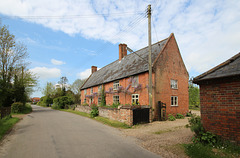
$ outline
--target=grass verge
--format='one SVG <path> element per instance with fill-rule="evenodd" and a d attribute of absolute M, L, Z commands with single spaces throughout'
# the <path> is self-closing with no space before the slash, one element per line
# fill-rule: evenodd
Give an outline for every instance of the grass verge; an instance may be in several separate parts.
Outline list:
<path fill-rule="evenodd" d="M 205 157 L 210 158 L 217 158 L 221 157 L 225 158 L 236 158 L 240 157 L 240 146 L 237 146 L 232 144 L 228 144 L 224 146 L 220 147 L 214 147 L 207 145 L 205 145 L 198 143 L 194 144 L 183 144 L 184 148 L 185 148 L 185 152 L 189 157 L 194 158 L 201 158 Z"/>
<path fill-rule="evenodd" d="M 22 112 L 16 113 L 11 113 L 14 115 L 18 115 L 21 114 L 19 115 L 23 114 L 27 114 L 32 112 L 32 109 L 31 104 L 27 103 L 26 104 L 24 107 Z"/>
<path fill-rule="evenodd" d="M 112 127 L 125 129 L 130 128 L 131 128 L 131 127 L 124 123 L 118 121 L 112 120 L 109 119 L 104 117 L 98 116 L 94 118 L 91 118 L 90 115 L 90 114 L 78 111 L 76 111 L 69 109 L 60 109 L 60 111 L 63 111 L 72 113 L 86 117 L 93 119 L 98 121 L 104 124 L 108 125 Z"/>
<path fill-rule="evenodd" d="M 14 125 L 19 121 L 19 118 L 9 116 L 7 117 L 6 117 L 1 120 L 0 121 L 0 141 L 2 138 L 13 126 Z"/>

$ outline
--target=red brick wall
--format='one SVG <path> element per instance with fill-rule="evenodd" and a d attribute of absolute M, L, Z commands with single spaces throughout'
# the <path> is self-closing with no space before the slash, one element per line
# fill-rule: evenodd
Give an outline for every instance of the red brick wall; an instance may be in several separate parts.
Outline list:
<path fill-rule="evenodd" d="M 148 87 L 147 89 L 148 81 L 148 73 L 141 73 L 143 74 L 139 74 L 138 77 L 139 82 L 142 86 L 143 87 L 139 90 L 134 92 L 134 88 L 132 87 L 129 88 L 129 91 L 132 93 L 130 94 L 122 92 L 118 93 L 116 92 L 118 91 L 112 91 L 114 92 L 113 94 L 107 93 L 106 96 L 106 104 L 108 105 L 112 105 L 113 103 L 113 96 L 115 95 L 119 95 L 120 104 L 124 105 L 129 104 L 131 105 L 132 103 L 132 94 L 139 94 L 139 101 L 140 105 L 148 105 Z M 130 77 L 128 78 L 126 78 L 119 80 L 119 84 L 125 89 L 130 84 L 132 84 L 129 81 Z M 108 83 L 104 84 L 105 91 L 109 91 L 109 88 L 113 88 L 113 82 Z M 83 104 L 85 96 L 84 94 L 84 90 L 82 90 L 81 93 L 81 98 L 82 104 Z M 98 103 L 98 96 L 94 96 L 96 97 L 93 97 L 93 103 L 97 105 Z M 98 86 L 94 86 L 96 87 L 93 87 L 93 92 L 98 92 Z M 92 88 L 88 88 L 87 91 L 87 95 L 90 95 L 90 89 Z M 87 98 L 87 102 L 89 105 L 89 98 Z"/>
<path fill-rule="evenodd" d="M 203 125 L 206 130 L 221 136 L 224 138 L 240 143 L 240 77 L 236 78 L 226 79 L 221 79 L 200 83 L 200 96 L 201 112 L 201 116 Z"/>
<path fill-rule="evenodd" d="M 159 56 L 154 66 L 155 83 L 154 92 L 155 90 L 154 103 L 154 107 L 155 111 L 158 111 L 157 102 L 160 101 L 166 103 L 166 109 L 167 117 L 169 113 L 170 114 L 176 115 L 174 114 L 180 113 L 184 115 L 189 111 L 188 85 L 189 76 L 183 61 L 180 53 L 174 36 L 171 36 L 165 48 L 161 54 Z M 172 89 L 170 85 L 170 80 L 173 79 L 178 81 L 178 89 Z M 178 98 L 178 106 L 171 106 L 171 96 L 177 96 Z M 155 119 L 159 113 L 155 113 Z"/>

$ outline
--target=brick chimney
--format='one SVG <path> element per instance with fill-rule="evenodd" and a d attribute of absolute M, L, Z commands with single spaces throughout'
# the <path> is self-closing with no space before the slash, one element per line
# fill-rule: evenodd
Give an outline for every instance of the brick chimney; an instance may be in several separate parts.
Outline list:
<path fill-rule="evenodd" d="M 97 66 L 91 66 L 91 70 L 92 74 L 97 71 Z"/>
<path fill-rule="evenodd" d="M 127 55 L 127 45 L 125 44 L 119 44 L 119 60 L 120 62 L 122 58 Z"/>

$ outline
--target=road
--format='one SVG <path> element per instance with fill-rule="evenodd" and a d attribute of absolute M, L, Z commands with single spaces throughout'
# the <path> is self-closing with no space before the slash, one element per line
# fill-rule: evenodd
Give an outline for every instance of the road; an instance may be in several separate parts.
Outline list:
<path fill-rule="evenodd" d="M 93 120 L 74 114 L 50 109 L 32 105 L 33 109 L 33 112 L 24 117 L 13 129 L 11 133 L 1 142 L 0 149 L 0 157 L 3 158 L 119 158 L 117 157 L 126 158 L 139 158 L 143 157 L 150 158 L 154 158 L 158 156 L 146 150 L 139 146 L 131 139 L 122 135 L 120 131 L 114 128 L 102 124 Z"/>

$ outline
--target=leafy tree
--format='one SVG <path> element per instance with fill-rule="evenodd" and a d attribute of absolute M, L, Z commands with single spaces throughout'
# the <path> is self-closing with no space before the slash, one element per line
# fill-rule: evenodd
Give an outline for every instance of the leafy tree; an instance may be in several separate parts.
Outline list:
<path fill-rule="evenodd" d="M 76 79 L 78 80 L 75 80 L 71 86 L 71 89 L 74 94 L 75 94 L 74 97 L 75 98 L 74 101 L 75 103 L 80 104 L 81 92 L 80 88 L 86 80 Z"/>
<path fill-rule="evenodd" d="M 16 42 L 15 37 L 13 34 L 11 34 L 6 26 L 0 26 L 0 87 L 1 91 L 0 100 L 0 105 L 3 106 L 11 106 L 14 100 L 26 101 L 26 99 L 28 95 L 31 91 L 31 87 L 36 83 L 36 80 L 34 76 L 26 69 L 27 65 L 28 64 L 24 61 L 28 56 L 27 49 L 23 44 L 19 43 Z"/>
<path fill-rule="evenodd" d="M 57 82 L 61 85 L 62 89 L 62 90 L 66 90 L 67 86 L 66 88 L 68 81 L 68 80 L 66 76 L 62 76 L 64 77 L 61 77 L 59 82 Z"/>
<path fill-rule="evenodd" d="M 43 90 L 43 94 L 46 96 L 51 96 L 52 97 L 56 92 L 55 88 L 53 84 L 54 83 L 48 82 L 47 83 L 44 89 Z"/>
<path fill-rule="evenodd" d="M 194 106 L 199 107 L 200 103 L 200 94 L 199 87 L 197 85 L 193 84 L 192 79 L 189 81 L 189 105 L 193 105 Z"/>

